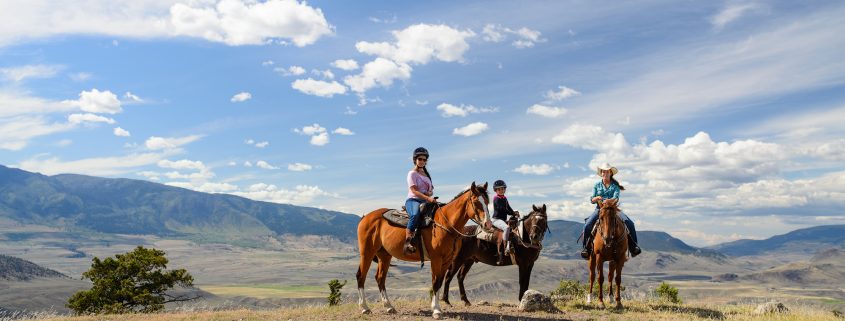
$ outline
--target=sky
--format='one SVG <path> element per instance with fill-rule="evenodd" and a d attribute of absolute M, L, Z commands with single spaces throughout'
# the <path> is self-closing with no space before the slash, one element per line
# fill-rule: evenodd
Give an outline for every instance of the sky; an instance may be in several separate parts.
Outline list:
<path fill-rule="evenodd" d="M 204 192 L 233 194 L 256 200 L 315 207 L 362 215 L 381 207 L 396 208 L 405 202 L 412 150 L 423 145 L 431 152 L 428 168 L 438 195 L 447 200 L 472 184 L 505 179 L 512 207 L 527 214 L 533 204 L 547 204 L 550 217 L 580 222 L 591 213 L 590 198 L 598 164 L 608 162 L 619 169 L 622 208 L 641 230 L 663 230 L 693 245 L 704 246 L 745 238 L 759 239 L 805 227 L 845 223 L 845 36 L 845 3 L 838 1 L 428 1 L 166 0 L 144 1 L 87 0 L 83 1 L 12 0 L 0 2 L 0 164 L 49 175 L 69 173 L 145 180 Z"/>

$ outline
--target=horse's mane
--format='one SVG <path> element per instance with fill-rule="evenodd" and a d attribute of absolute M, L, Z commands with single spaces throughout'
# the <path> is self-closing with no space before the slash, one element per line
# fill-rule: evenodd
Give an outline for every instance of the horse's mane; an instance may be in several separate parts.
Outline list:
<path fill-rule="evenodd" d="M 471 186 L 461 192 L 459 192 L 455 197 L 454 195 L 453 199 L 446 203 L 448 204 L 454 201 L 461 196 L 466 193 L 470 191 L 472 187 Z M 486 190 L 484 194 L 487 194 Z"/>

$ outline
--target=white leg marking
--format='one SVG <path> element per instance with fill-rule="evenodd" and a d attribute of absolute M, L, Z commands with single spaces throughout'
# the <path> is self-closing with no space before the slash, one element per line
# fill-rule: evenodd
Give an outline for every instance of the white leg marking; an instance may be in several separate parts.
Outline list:
<path fill-rule="evenodd" d="M 395 313 L 396 311 L 389 299 L 387 295 L 386 290 L 381 290 L 380 292 L 382 301 L 388 313 Z"/>
<path fill-rule="evenodd" d="M 358 292 L 359 296 L 358 304 L 361 309 L 361 313 L 365 314 L 370 313 L 370 309 L 367 305 L 366 300 L 364 293 L 364 288 L 362 287 L 358 288 Z"/>
<path fill-rule="evenodd" d="M 439 302 L 439 293 L 434 291 L 434 295 L 432 297 L 432 303 L 431 305 L 433 312 L 432 316 L 436 319 L 439 319 L 442 313 Z"/>
<path fill-rule="evenodd" d="M 587 295 L 587 303 L 590 304 L 592 300 L 592 295 L 593 294 L 589 293 Z"/>

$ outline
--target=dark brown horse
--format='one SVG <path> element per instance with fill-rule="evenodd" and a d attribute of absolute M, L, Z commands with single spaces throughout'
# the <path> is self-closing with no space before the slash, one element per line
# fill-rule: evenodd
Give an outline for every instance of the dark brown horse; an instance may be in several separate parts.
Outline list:
<path fill-rule="evenodd" d="M 600 204 L 597 232 L 593 240 L 593 250 L 589 262 L 589 268 L 590 284 L 587 296 L 587 304 L 591 303 L 594 280 L 598 273 L 598 295 L 601 306 L 605 307 L 602 288 L 604 280 L 603 267 L 605 261 L 609 261 L 608 277 L 609 285 L 609 293 L 613 293 L 613 283 L 615 275 L 616 286 L 615 299 L 617 304 L 615 308 L 622 308 L 620 293 L 622 268 L 627 259 L 628 246 L 627 233 L 624 223 L 618 214 L 617 199 L 611 199 Z"/>
<path fill-rule="evenodd" d="M 532 205 L 533 211 L 523 220 L 521 232 L 518 236 L 516 231 L 511 234 L 516 263 L 519 268 L 519 277 L 520 287 L 518 299 L 521 300 L 529 285 L 531 272 L 535 261 L 537 260 L 542 249 L 542 241 L 548 228 L 546 208 L 544 203 L 541 208 Z M 458 282 L 461 299 L 467 306 L 471 305 L 467 298 L 463 282 L 470 269 L 476 261 L 495 266 L 504 266 L 513 265 L 509 257 L 501 265 L 497 265 L 497 248 L 496 244 L 472 237 L 464 237 L 461 250 L 447 273 L 443 297 L 444 301 L 451 306 L 448 298 L 449 286 L 451 280 L 456 273 L 458 277 Z M 467 226 L 464 232 L 475 235 L 475 230 L 479 226 Z"/>
<path fill-rule="evenodd" d="M 489 200 L 487 193 L 487 183 L 478 186 L 473 182 L 470 187 L 447 204 L 437 209 L 434 215 L 434 225 L 420 231 L 423 241 L 425 251 L 431 263 L 432 287 L 432 317 L 439 319 L 442 313 L 439 303 L 438 293 L 447 270 L 457 253 L 460 246 L 460 233 L 469 219 L 478 221 L 487 215 Z M 413 253 L 405 254 L 403 250 L 405 235 L 405 228 L 392 225 L 381 215 L 389 209 L 382 208 L 363 216 L 358 225 L 358 241 L 360 253 L 360 263 L 357 272 L 357 281 L 359 298 L 358 303 L 362 313 L 366 314 L 370 313 L 364 293 L 365 280 L 371 263 L 376 256 L 378 265 L 375 276 L 384 306 L 388 313 L 397 313 L 387 297 L 385 284 L 392 257 L 405 261 L 419 262 L 422 248 Z"/>

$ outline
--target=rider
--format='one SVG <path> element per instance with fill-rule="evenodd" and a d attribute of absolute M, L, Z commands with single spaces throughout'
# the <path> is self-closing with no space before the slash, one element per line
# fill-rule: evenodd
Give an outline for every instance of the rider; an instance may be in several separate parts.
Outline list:
<path fill-rule="evenodd" d="M 505 253 L 509 253 L 510 249 L 509 234 L 510 236 L 510 229 L 506 221 L 507 221 L 508 216 L 514 216 L 518 215 L 511 207 L 505 195 L 505 191 L 507 187 L 505 182 L 502 180 L 495 180 L 493 187 L 496 194 L 493 201 L 494 211 L 491 221 L 493 226 L 503 231 L 503 238 L 506 243 Z M 501 264 L 501 257 L 499 257 L 499 264 Z"/>
<path fill-rule="evenodd" d="M 590 217 L 586 220 L 583 235 L 583 247 L 580 255 L 587 260 L 592 249 L 591 234 L 593 227 L 599 216 L 599 210 L 598 201 L 612 199 L 619 199 L 620 190 L 625 190 L 625 188 L 619 184 L 613 176 L 618 172 L 617 168 L 613 167 L 608 163 L 604 163 L 597 168 L 597 173 L 602 179 L 594 185 L 591 203 L 596 204 L 596 208 Z M 636 256 L 642 252 L 637 243 L 637 237 L 634 224 L 627 215 L 620 210 L 618 214 L 623 220 L 629 232 L 628 239 L 630 245 L 629 248 L 632 258 Z"/>
<path fill-rule="evenodd" d="M 407 225 L 404 251 L 407 253 L 412 253 L 416 251 L 415 247 L 410 243 L 418 224 L 418 216 L 420 209 L 420 205 L 427 202 L 432 203 L 436 201 L 433 197 L 433 186 L 430 174 L 427 170 L 426 166 L 429 155 L 428 151 L 424 147 L 419 147 L 414 150 L 412 158 L 415 166 L 407 175 L 407 183 L 409 188 L 408 197 L 405 203 L 405 207 L 406 211 L 409 215 L 409 220 Z"/>

